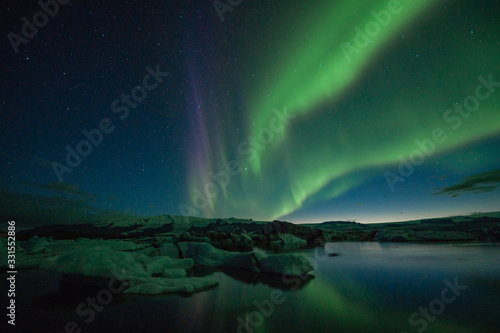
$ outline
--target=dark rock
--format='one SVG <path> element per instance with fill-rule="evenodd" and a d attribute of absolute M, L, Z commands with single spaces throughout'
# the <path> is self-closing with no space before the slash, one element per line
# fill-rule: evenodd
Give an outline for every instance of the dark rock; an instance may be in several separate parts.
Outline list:
<path fill-rule="evenodd" d="M 279 240 L 279 234 L 290 234 L 294 236 L 304 240 L 309 244 L 316 244 L 321 241 L 325 242 L 324 241 L 324 234 L 323 230 L 318 229 L 306 226 L 291 224 L 293 223 L 278 221 L 276 220 L 271 223 L 264 225 L 260 231 L 261 234 L 265 236 L 266 243 Z"/>

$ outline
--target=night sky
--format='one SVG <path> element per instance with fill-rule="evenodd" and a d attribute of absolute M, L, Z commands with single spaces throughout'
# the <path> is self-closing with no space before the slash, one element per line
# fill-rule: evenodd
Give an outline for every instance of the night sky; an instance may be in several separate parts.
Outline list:
<path fill-rule="evenodd" d="M 208 217 L 233 217 L 300 222 L 355 220 L 361 222 L 395 221 L 500 210 L 500 3 L 496 0 L 474 1 L 388 0 L 245 1 L 230 7 L 226 1 L 61 1 L 56 6 L 49 0 L 45 15 L 37 1 L 2 1 L 1 6 L 2 26 L 0 116 L 0 196 L 2 217 L 33 223 L 81 222 L 89 216 L 174 214 Z"/>

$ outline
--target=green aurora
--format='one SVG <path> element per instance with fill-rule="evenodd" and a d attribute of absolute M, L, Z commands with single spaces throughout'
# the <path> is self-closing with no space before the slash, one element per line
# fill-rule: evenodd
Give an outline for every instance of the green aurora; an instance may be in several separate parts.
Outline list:
<path fill-rule="evenodd" d="M 458 27 L 453 24 L 451 7 L 445 5 L 445 1 L 401 1 L 399 7 L 387 1 L 367 1 L 362 5 L 348 1 L 339 1 L 329 5 L 311 7 L 305 4 L 290 26 L 307 27 L 282 38 L 267 31 L 260 36 L 263 49 L 268 42 L 279 40 L 279 54 L 273 53 L 273 61 L 267 61 L 266 56 L 248 59 L 247 76 L 240 77 L 245 99 L 240 125 L 244 132 L 239 135 L 206 127 L 208 146 L 218 148 L 200 172 L 191 172 L 189 187 L 191 192 L 190 207 L 195 209 L 193 215 L 216 216 L 249 216 L 266 219 L 283 217 L 315 204 L 331 201 L 377 177 L 384 179 L 387 170 L 397 177 L 397 168 L 402 158 L 408 159 L 419 146 L 417 142 L 428 142 L 433 139 L 433 132 L 438 128 L 440 141 L 428 147 L 427 159 L 447 154 L 439 167 L 459 173 L 460 166 L 453 154 L 457 149 L 500 133 L 498 110 L 500 95 L 497 91 L 499 48 L 492 29 L 481 26 L 474 31 L 465 31 L 471 37 L 449 33 Z M 231 177 L 229 184 L 218 194 L 207 198 L 207 205 L 200 204 L 200 195 L 213 174 L 226 170 L 230 160 L 236 160 L 242 166 L 241 173 Z M 290 119 L 281 131 L 269 132 L 277 112 L 288 112 Z M 479 92 L 481 97 L 477 106 L 466 98 Z M 360 31 L 369 33 L 369 41 L 365 40 Z M 412 51 L 424 47 L 420 54 Z M 425 160 L 421 168 L 430 167 Z M 457 110 L 463 103 L 467 109 Z M 247 79 L 254 76 L 263 80 Z M 391 191 L 388 185 L 383 191 Z"/>

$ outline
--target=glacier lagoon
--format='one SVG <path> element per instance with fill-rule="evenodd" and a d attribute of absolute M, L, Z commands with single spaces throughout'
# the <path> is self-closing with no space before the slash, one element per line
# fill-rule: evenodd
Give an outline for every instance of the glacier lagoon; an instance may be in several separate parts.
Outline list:
<path fill-rule="evenodd" d="M 299 277 L 263 276 L 246 271 L 231 269 L 215 271 L 195 270 L 195 275 L 213 274 L 219 282 L 218 286 L 193 294 L 132 295 L 117 293 L 110 298 L 102 291 L 104 286 L 78 286 L 66 283 L 61 274 L 35 270 L 20 271 L 17 277 L 18 289 L 24 291 L 18 295 L 18 315 L 16 328 L 22 331 L 53 332 L 248 332 L 469 332 L 496 332 L 498 323 L 497 310 L 500 305 L 500 245 L 495 243 L 421 244 L 404 243 L 345 242 L 325 244 L 324 249 L 294 251 L 304 256 L 314 263 L 314 279 L 303 279 Z"/>

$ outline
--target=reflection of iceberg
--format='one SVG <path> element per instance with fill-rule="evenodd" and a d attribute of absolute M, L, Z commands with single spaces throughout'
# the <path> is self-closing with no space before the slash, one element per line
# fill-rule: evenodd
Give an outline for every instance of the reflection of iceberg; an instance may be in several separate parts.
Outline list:
<path fill-rule="evenodd" d="M 251 285 L 263 284 L 269 286 L 273 288 L 284 290 L 297 290 L 301 289 L 307 285 L 314 277 L 314 276 L 307 274 L 300 277 L 293 277 L 295 278 L 287 277 L 283 278 L 282 276 L 278 275 L 273 275 L 257 273 L 249 273 L 248 271 L 239 269 L 222 269 L 222 272 L 234 279 Z"/>

